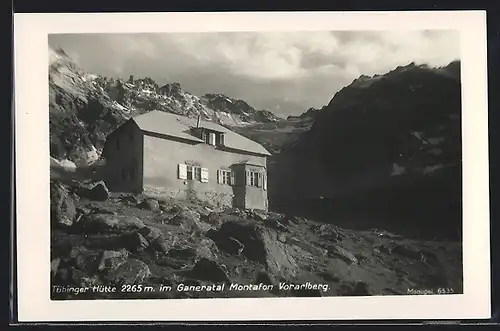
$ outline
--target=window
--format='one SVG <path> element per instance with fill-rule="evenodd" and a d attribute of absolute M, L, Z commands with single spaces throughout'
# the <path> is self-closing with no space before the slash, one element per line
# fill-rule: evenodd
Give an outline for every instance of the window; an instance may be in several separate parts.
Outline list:
<path fill-rule="evenodd" d="M 192 166 L 187 166 L 187 178 L 188 180 L 192 180 L 194 179 L 193 168 Z"/>
<path fill-rule="evenodd" d="M 213 132 L 209 132 L 204 130 L 202 132 L 202 140 L 204 140 L 204 142 L 211 145 L 215 145 L 215 135 Z"/>
<path fill-rule="evenodd" d="M 233 185 L 234 183 L 234 176 L 232 172 L 228 170 L 218 170 L 218 183 L 220 184 L 229 185 Z"/>
<path fill-rule="evenodd" d="M 246 174 L 246 182 L 247 186 L 259 187 L 265 189 L 263 190 L 267 190 L 267 182 L 265 173 L 258 172 L 256 171 L 247 171 Z"/>
<path fill-rule="evenodd" d="M 250 186 L 254 186 L 258 187 L 259 185 L 259 173 L 255 172 L 251 172 L 251 179 Z"/>
<path fill-rule="evenodd" d="M 201 168 L 199 167 L 193 167 L 194 171 L 194 177 L 193 179 L 200 181 L 201 181 Z"/>
<path fill-rule="evenodd" d="M 189 166 L 188 164 L 187 169 L 187 179 L 190 180 L 196 180 L 201 181 L 201 172 L 202 168 L 201 167 L 193 166 Z"/>
<path fill-rule="evenodd" d="M 230 182 L 230 173 L 227 171 L 223 171 L 223 175 L 222 180 L 223 184 L 229 184 Z"/>
<path fill-rule="evenodd" d="M 215 141 L 215 133 L 211 132 L 208 135 L 208 144 L 215 146 L 216 142 Z"/>
<path fill-rule="evenodd" d="M 187 165 L 183 164 L 179 164 L 178 167 L 178 178 L 180 179 L 195 180 L 202 182 L 208 182 L 208 169 L 203 167 Z"/>
<path fill-rule="evenodd" d="M 220 133 L 216 135 L 216 145 L 219 146 L 223 146 L 224 144 L 224 134 L 222 133 Z"/>
<path fill-rule="evenodd" d="M 212 132 L 208 130 L 204 129 L 202 129 L 200 134 L 199 132 L 199 137 L 207 144 L 214 146 L 224 145 L 224 134 L 219 132 Z"/>

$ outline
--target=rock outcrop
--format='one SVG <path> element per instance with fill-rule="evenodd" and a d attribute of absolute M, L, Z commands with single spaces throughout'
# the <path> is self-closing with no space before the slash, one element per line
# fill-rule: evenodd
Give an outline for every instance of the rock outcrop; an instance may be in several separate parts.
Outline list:
<path fill-rule="evenodd" d="M 52 226 L 71 226 L 76 219 L 77 213 L 75 206 L 75 201 L 73 196 L 71 196 L 68 190 L 65 186 L 58 182 L 52 181 L 50 185 L 51 220 Z"/>

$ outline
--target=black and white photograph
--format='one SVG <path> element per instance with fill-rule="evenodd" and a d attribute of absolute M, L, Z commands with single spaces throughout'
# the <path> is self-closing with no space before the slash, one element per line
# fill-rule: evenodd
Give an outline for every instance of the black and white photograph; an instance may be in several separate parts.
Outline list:
<path fill-rule="evenodd" d="M 462 293 L 461 204 L 461 97 L 459 42 L 457 31 L 378 32 L 324 31 L 316 32 L 266 32 L 143 34 L 65 34 L 49 36 L 50 149 L 51 163 L 51 235 L 52 297 L 56 299 L 139 298 L 193 298 L 319 296 L 354 296 Z"/>
<path fill-rule="evenodd" d="M 227 31 L 105 31 L 97 32 L 47 31 L 44 48 L 31 56 L 47 59 L 44 95 L 46 114 L 45 146 L 38 153 L 49 158 L 46 207 L 49 220 L 36 231 L 50 232 L 48 275 L 39 275 L 50 280 L 41 291 L 59 305 L 78 301 L 106 301 L 205 302 L 206 298 L 221 302 L 233 299 L 276 299 L 275 303 L 292 298 L 408 298 L 453 297 L 464 296 L 465 234 L 466 215 L 464 174 L 467 145 L 464 141 L 465 120 L 463 91 L 472 85 L 464 81 L 464 38 L 458 28 L 381 29 L 368 26 L 363 29 L 243 30 Z M 482 231 L 482 213 L 477 215 L 477 230 Z"/>

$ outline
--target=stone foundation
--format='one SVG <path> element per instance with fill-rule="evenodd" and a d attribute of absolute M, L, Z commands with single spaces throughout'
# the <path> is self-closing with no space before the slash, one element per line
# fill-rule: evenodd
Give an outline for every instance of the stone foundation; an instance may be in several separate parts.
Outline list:
<path fill-rule="evenodd" d="M 143 192 L 144 195 L 155 198 L 169 198 L 183 200 L 198 199 L 211 205 L 218 207 L 233 207 L 233 194 L 222 193 L 214 191 L 210 191 L 200 192 L 192 191 L 188 192 L 184 190 L 172 188 L 148 187 L 144 187 Z"/>

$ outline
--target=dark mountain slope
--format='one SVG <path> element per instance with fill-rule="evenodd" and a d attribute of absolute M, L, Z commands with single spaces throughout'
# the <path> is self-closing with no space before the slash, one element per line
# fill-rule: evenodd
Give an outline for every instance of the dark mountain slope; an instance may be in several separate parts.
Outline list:
<path fill-rule="evenodd" d="M 431 220 L 430 215 L 440 218 L 447 232 L 450 225 L 454 230 L 461 225 L 461 90 L 459 76 L 459 62 L 453 62 L 449 66 L 437 69 L 412 64 L 398 68 L 386 74 L 372 77 L 362 76 L 336 94 L 329 104 L 317 114 L 311 130 L 304 134 L 295 146 L 276 156 L 270 166 L 270 204 L 275 208 L 314 210 L 321 216 L 345 210 L 397 217 L 404 215 Z"/>

